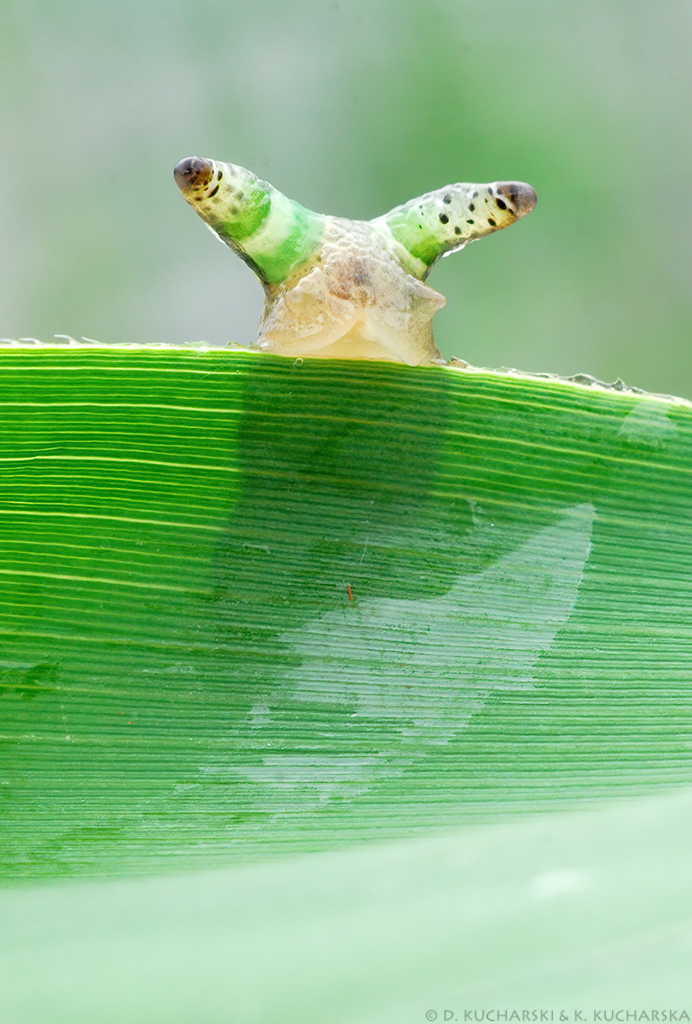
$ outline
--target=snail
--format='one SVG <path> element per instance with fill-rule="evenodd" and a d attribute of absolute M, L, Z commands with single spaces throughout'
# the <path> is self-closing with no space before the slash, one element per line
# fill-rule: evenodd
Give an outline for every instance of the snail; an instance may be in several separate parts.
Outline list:
<path fill-rule="evenodd" d="M 262 351 L 293 356 L 381 359 L 416 365 L 445 362 L 433 339 L 432 318 L 447 300 L 423 282 L 439 258 L 512 223 L 534 210 L 537 196 L 533 188 L 526 183 L 502 181 L 484 185 L 457 183 L 428 193 L 367 222 L 317 214 L 295 202 L 242 166 L 191 156 L 179 162 L 173 173 L 184 197 L 209 227 L 254 270 L 264 287 L 266 297 L 256 345 Z"/>

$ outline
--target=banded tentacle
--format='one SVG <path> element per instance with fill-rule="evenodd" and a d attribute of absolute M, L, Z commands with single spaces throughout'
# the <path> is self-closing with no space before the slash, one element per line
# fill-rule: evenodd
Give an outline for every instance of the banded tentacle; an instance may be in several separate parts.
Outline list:
<path fill-rule="evenodd" d="M 188 157 L 175 167 L 174 175 L 185 199 L 215 233 L 253 268 L 265 285 L 271 286 L 285 280 L 317 247 L 324 229 L 325 218 L 292 201 L 271 185 L 240 166 L 198 157 Z"/>

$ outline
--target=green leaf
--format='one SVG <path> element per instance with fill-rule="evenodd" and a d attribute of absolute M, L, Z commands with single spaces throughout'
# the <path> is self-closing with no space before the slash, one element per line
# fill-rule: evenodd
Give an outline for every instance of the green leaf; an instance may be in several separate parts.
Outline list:
<path fill-rule="evenodd" d="M 584 853 L 577 808 L 601 799 L 661 792 L 691 780 L 692 414 L 685 402 L 553 380 L 437 367 L 274 358 L 244 352 L 89 348 L 0 349 L 0 544 L 1 876 L 5 882 L 114 875 L 161 874 L 305 852 L 295 866 L 233 867 L 217 881 L 229 893 L 251 876 L 258 905 L 293 885 L 291 871 L 317 874 L 316 913 L 340 916 L 328 891 L 344 872 L 389 872 L 399 856 L 421 865 L 399 879 L 402 913 L 412 912 L 419 880 L 436 876 L 441 839 L 414 839 L 461 825 L 452 843 L 488 842 L 505 851 L 494 874 L 478 878 L 480 908 L 502 907 L 496 927 L 520 930 L 517 908 L 503 903 L 501 875 L 538 864 L 544 826 Z M 97 882 L 73 892 L 75 908 L 101 906 L 107 922 L 120 884 L 146 900 L 156 943 L 170 911 L 186 930 L 196 919 L 192 906 L 213 875 L 178 881 Z M 62 889 L 5 894 L 19 920 L 35 906 L 43 951 L 56 941 L 45 924 Z M 312 926 L 311 896 L 262 919 L 269 930 Z M 449 879 L 434 898 L 469 909 L 472 891 Z M 447 975 L 435 974 L 439 990 L 423 992 L 420 966 L 418 1018 L 439 1003 Z M 520 962 L 518 939 L 499 960 L 509 994 Z M 397 930 L 386 900 L 374 913 L 389 944 Z M 215 908 L 201 912 L 199 927 L 210 943 L 218 924 Z M 632 804 L 632 822 L 651 805 L 672 829 L 666 802 Z M 373 1006 L 333 1020 L 391 1020 Z M 347 966 L 324 983 L 333 1000 L 347 981 Z M 254 909 L 237 917 L 243 943 L 251 926 Z M 657 871 L 654 849 L 631 870 Z M 135 916 L 124 925 L 130 942 L 142 923 Z M 589 821 L 611 822 L 619 812 L 598 811 Z M 573 878 L 562 854 L 555 878 Z M 351 944 L 332 933 L 347 964 Z M 409 957 L 423 938 L 407 930 Z M 183 936 L 173 958 L 192 955 Z M 525 815 L 551 811 L 543 826 Z M 395 847 L 356 847 L 395 838 Z M 192 1019 L 152 1013 L 135 1019 Z M 605 917 L 594 930 L 606 942 Z"/>

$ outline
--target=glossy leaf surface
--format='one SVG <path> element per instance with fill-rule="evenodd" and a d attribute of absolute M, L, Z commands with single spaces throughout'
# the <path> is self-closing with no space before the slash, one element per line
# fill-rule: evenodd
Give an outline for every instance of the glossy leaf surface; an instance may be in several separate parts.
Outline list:
<path fill-rule="evenodd" d="M 686 404 L 559 382 L 453 369 L 274 358 L 229 351 L 46 348 L 0 350 L 0 585 L 3 841 L 0 868 L 4 879 L 163 872 L 417 833 L 689 782 L 692 772 L 689 684 L 691 671 L 692 417 Z"/>

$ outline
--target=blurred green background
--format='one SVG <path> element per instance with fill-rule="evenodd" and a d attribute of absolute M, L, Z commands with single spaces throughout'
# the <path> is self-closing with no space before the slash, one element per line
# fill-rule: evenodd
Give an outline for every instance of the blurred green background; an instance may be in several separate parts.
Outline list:
<path fill-rule="evenodd" d="M 242 163 L 305 205 L 323 212 L 368 219 L 423 192 L 456 181 L 527 180 L 538 189 L 539 206 L 529 219 L 439 264 L 429 283 L 448 297 L 448 306 L 436 318 L 436 337 L 445 355 L 457 354 L 478 365 L 595 376 L 692 398 L 691 297 L 692 62 L 689 53 L 692 7 L 681 0 L 583 0 L 578 4 L 541 0 L 351 0 L 347 2 L 255 0 L 252 4 L 215 0 L 114 0 L 106 5 L 73 0 L 2 0 L 0 6 L 1 146 L 0 175 L 0 335 L 51 340 L 56 333 L 106 342 L 252 342 L 263 294 L 249 269 L 210 235 L 180 197 L 170 172 L 181 157 L 196 154 Z"/>

